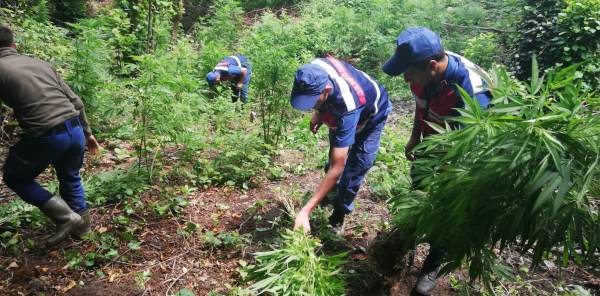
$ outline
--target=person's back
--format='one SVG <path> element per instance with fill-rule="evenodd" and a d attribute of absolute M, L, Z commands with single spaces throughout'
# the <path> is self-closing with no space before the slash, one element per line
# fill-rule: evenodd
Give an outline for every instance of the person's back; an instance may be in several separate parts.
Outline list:
<path fill-rule="evenodd" d="M 0 87 L 3 91 L 0 95 L 0 99 L 8 106 L 12 108 L 19 123 L 24 132 L 31 136 L 38 136 L 48 129 L 80 114 L 71 100 L 62 80 L 48 63 L 30 57 L 18 54 L 15 48 L 3 47 L 0 50 Z"/>
<path fill-rule="evenodd" d="M 326 70 L 328 74 L 333 77 L 333 85 L 334 89 L 332 93 L 337 95 L 331 97 L 329 103 L 333 108 L 339 117 L 349 112 L 359 110 L 360 114 L 358 125 L 362 126 L 368 121 L 374 122 L 379 120 L 389 114 L 390 110 L 388 110 L 391 105 L 386 94 L 386 90 L 373 78 L 350 64 L 330 56 L 326 56 L 328 57 L 315 59 L 311 63 L 319 66 Z"/>

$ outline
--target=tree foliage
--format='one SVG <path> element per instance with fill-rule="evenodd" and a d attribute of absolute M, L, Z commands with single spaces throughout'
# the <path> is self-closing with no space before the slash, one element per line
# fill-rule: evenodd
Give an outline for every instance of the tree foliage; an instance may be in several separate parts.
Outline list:
<path fill-rule="evenodd" d="M 537 55 L 541 70 L 557 66 L 566 66 L 576 63 L 583 63 L 578 75 L 584 82 L 584 87 L 596 88 L 600 86 L 600 64 L 599 60 L 600 54 L 600 0 L 545 0 L 543 1 L 527 1 L 527 5 L 518 29 L 521 34 L 515 45 L 514 68 L 518 78 L 527 79 L 531 75 L 530 71 L 531 57 L 533 53 Z"/>

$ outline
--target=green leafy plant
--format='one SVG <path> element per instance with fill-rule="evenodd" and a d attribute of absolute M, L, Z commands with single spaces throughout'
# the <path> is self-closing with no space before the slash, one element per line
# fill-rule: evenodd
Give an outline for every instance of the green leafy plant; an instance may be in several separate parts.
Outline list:
<path fill-rule="evenodd" d="M 194 136 L 193 129 L 195 116 L 195 108 L 202 100 L 195 91 L 198 87 L 197 82 L 188 76 L 197 76 L 193 58 L 190 57 L 194 50 L 186 40 L 182 40 L 167 54 L 150 54 L 134 57 L 139 64 L 136 68 L 140 73 L 140 77 L 132 82 L 132 86 L 136 93 L 131 99 L 133 107 L 133 118 L 134 136 L 137 141 L 139 164 L 147 172 L 149 180 L 151 180 L 162 150 L 166 146 L 176 143 L 188 143 L 199 139 Z"/>
<path fill-rule="evenodd" d="M 245 271 L 248 275 L 248 279 L 255 282 L 249 287 L 255 294 L 282 295 L 310 295 L 319 296 L 344 294 L 344 278 L 341 266 L 344 262 L 345 252 L 334 256 L 318 255 L 315 250 L 321 246 L 318 240 L 311 238 L 299 231 L 295 232 L 287 230 L 282 235 L 282 245 L 278 248 L 271 251 L 255 253 L 256 265 L 248 265 Z"/>
<path fill-rule="evenodd" d="M 598 57 L 600 53 L 600 16 L 600 2 L 596 0 L 546 0 L 542 1 L 526 1 L 525 11 L 517 30 L 523 34 L 515 43 L 515 54 L 513 66 L 519 79 L 525 79 L 531 76 L 530 70 L 531 56 L 537 54 L 541 69 L 547 69 L 552 67 L 570 65 L 576 63 L 583 63 L 579 70 L 579 76 L 584 82 L 584 86 L 594 89 L 600 87 L 600 65 Z"/>
<path fill-rule="evenodd" d="M 22 236 L 18 231 L 24 226 L 35 229 L 42 229 L 50 224 L 49 220 L 40 212 L 38 208 L 26 203 L 19 199 L 3 203 L 0 207 L 0 224 L 2 227 L 2 231 L 0 231 L 0 250 L 15 255 L 19 255 L 28 250 L 34 247 L 33 241 Z"/>
<path fill-rule="evenodd" d="M 173 295 L 176 296 L 195 296 L 194 292 L 190 290 L 187 288 L 182 288 L 182 289 L 178 291 Z"/>
<path fill-rule="evenodd" d="M 404 190 L 410 188 L 410 182 L 407 177 L 409 174 L 409 164 L 404 155 L 404 147 L 407 141 L 406 132 L 399 131 L 398 128 L 388 128 L 384 133 L 378 152 L 376 162 L 369 172 L 366 181 L 375 196 L 384 200 L 399 194 Z"/>
<path fill-rule="evenodd" d="M 178 228 L 177 230 L 177 234 L 181 235 L 182 237 L 186 239 L 190 237 L 195 233 L 200 230 L 200 226 L 196 223 L 192 222 L 187 222 L 185 225 L 185 227 Z"/>
<path fill-rule="evenodd" d="M 146 190 L 148 186 L 144 175 L 134 168 L 126 170 L 117 169 L 109 171 L 96 174 L 84 179 L 84 186 L 86 189 L 86 200 L 91 204 L 95 206 L 118 201 L 130 198 L 134 198 L 140 193 Z"/>
<path fill-rule="evenodd" d="M 86 236 L 86 240 L 93 242 L 95 247 L 89 252 L 82 253 L 81 250 L 69 250 L 64 254 L 67 261 L 67 266 L 71 268 L 85 267 L 88 268 L 97 268 L 102 263 L 112 259 L 119 255 L 119 240 L 111 234 L 106 232 L 104 233 L 92 233 Z"/>
<path fill-rule="evenodd" d="M 265 178 L 262 173 L 267 170 L 272 166 L 271 153 L 272 155 L 272 149 L 270 145 L 264 143 L 255 135 L 243 133 L 234 133 L 217 138 L 213 144 L 213 149 L 218 149 L 217 153 L 212 160 L 208 159 L 200 159 L 196 161 L 195 166 L 197 173 L 199 183 L 205 185 L 219 185 L 238 186 L 245 189 L 256 186 L 259 180 Z"/>
<path fill-rule="evenodd" d="M 104 86 L 108 82 L 110 77 L 108 71 L 113 59 L 109 50 L 106 46 L 101 34 L 96 28 L 90 28 L 92 24 L 83 25 L 79 24 L 73 24 L 73 29 L 81 32 L 78 37 L 74 42 L 74 46 L 73 59 L 70 74 L 67 78 L 67 80 L 74 91 L 81 96 L 86 108 L 86 112 L 91 115 L 95 115 L 100 107 L 96 95 L 100 92 L 100 88 Z"/>
<path fill-rule="evenodd" d="M 188 205 L 189 201 L 183 196 L 178 195 L 163 199 L 154 203 L 153 206 L 154 211 L 160 216 L 163 216 L 167 214 L 177 215 L 180 214 L 184 207 Z"/>
<path fill-rule="evenodd" d="M 490 69 L 495 61 L 499 60 L 499 56 L 501 52 L 501 48 L 498 47 L 499 38 L 496 33 L 482 33 L 475 37 L 470 38 L 467 42 L 467 46 L 464 50 L 464 56 L 481 67 L 485 69 Z"/>
<path fill-rule="evenodd" d="M 278 18 L 271 14 L 265 14 L 261 19 L 260 24 L 254 27 L 252 31 L 244 41 L 244 45 L 252 61 L 261 61 L 253 64 L 253 74 L 252 87 L 253 95 L 258 105 L 258 114 L 261 121 L 262 137 L 265 144 L 277 145 L 284 136 L 295 114 L 289 106 L 289 81 L 292 81 L 294 72 L 299 65 L 297 53 L 300 46 L 296 41 L 291 18 L 287 17 Z"/>
<path fill-rule="evenodd" d="M 135 275 L 135 281 L 138 287 L 142 289 L 144 289 L 146 284 L 150 279 L 152 275 L 152 272 L 149 270 L 146 270 L 138 272 Z"/>
<path fill-rule="evenodd" d="M 247 235 L 241 235 L 235 231 L 228 231 L 215 233 L 209 230 L 204 233 L 202 237 L 202 241 L 210 250 L 219 249 L 241 249 L 245 247 L 250 241 Z"/>
<path fill-rule="evenodd" d="M 51 24 L 51 23 L 43 21 L 38 21 L 34 18 L 29 17 L 25 12 L 17 10 L 16 11 L 8 10 L 6 13 L 3 9 L 0 14 L 0 18 L 11 26 L 15 34 L 15 43 L 18 44 L 18 50 L 20 53 L 32 56 L 48 62 L 55 66 L 60 73 L 69 68 L 70 58 L 73 49 L 70 41 L 67 37 L 68 30 Z"/>
<path fill-rule="evenodd" d="M 496 263 L 495 247 L 515 246 L 524 253 L 532 249 L 534 266 L 557 247 L 562 247 L 560 262 L 565 265 L 570 259 L 578 263 L 598 260 L 594 255 L 600 245 L 598 213 L 592 207 L 593 198 L 587 194 L 600 159 L 600 120 L 586 104 L 594 97 L 575 81 L 576 66 L 548 72 L 547 76 L 538 76 L 537 64 L 533 62 L 531 83 L 526 84 L 510 78 L 505 70 L 497 68 L 495 76 L 493 107 L 485 111 L 463 91 L 466 106 L 455 120 L 465 128 L 453 130 L 433 125 L 441 134 L 426 139 L 417 149 L 418 160 L 414 164 L 416 178 L 423 186 L 425 194 L 407 192 L 391 199 L 396 224 L 408 237 L 407 241 L 427 241 L 444 247 L 449 253 L 445 270 L 457 269 L 465 259 L 469 265 L 469 275 L 489 281 L 493 272 L 505 273 L 506 269 Z"/>
<path fill-rule="evenodd" d="M 243 12 L 238 1 L 234 0 L 225 0 L 223 1 L 215 1 L 213 6 L 210 9 L 210 15 L 205 18 L 201 18 L 199 21 L 200 26 L 196 33 L 196 38 L 203 47 L 203 55 L 201 58 L 201 71 L 205 73 L 212 70 L 217 62 L 225 56 L 234 53 L 230 51 L 238 45 L 242 35 L 243 23 Z"/>

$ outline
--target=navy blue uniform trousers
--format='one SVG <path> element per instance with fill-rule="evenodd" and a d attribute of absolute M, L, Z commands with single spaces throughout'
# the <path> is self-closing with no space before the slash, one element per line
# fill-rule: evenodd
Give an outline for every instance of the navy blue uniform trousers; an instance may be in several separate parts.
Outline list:
<path fill-rule="evenodd" d="M 87 205 L 84 196 L 84 192 L 79 171 L 83 163 L 85 138 L 82 127 L 77 118 L 64 121 L 59 133 L 47 133 L 39 137 L 32 137 L 24 136 L 18 143 L 11 147 L 4 166 L 3 177 L 4 183 L 26 202 L 39 207 L 46 203 L 53 195 L 34 180 L 36 177 L 50 165 L 54 167 L 58 178 L 60 195 L 74 211 L 79 213 L 86 209 Z"/>
<path fill-rule="evenodd" d="M 381 136 L 388 116 L 386 116 L 376 122 L 368 123 L 363 130 L 356 134 L 355 142 L 350 149 L 343 172 L 338 182 L 336 198 L 334 201 L 334 206 L 336 210 L 340 210 L 346 214 L 352 212 L 354 208 L 354 200 L 357 194 L 367 172 L 373 165 L 376 158 L 380 143 Z M 330 145 L 333 146 L 333 133 L 330 131 Z"/>

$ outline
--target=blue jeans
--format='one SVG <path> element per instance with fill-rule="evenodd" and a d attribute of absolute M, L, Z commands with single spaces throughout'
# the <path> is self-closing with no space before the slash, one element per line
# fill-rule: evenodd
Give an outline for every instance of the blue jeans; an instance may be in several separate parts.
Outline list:
<path fill-rule="evenodd" d="M 380 143 L 381 136 L 387 119 L 387 116 L 376 123 L 370 124 L 364 128 L 361 132 L 356 135 L 355 142 L 350 149 L 343 172 L 338 182 L 336 199 L 334 201 L 334 208 L 348 214 L 354 210 L 354 200 L 357 194 L 367 172 L 373 165 L 376 158 Z"/>
<path fill-rule="evenodd" d="M 73 119 L 64 122 L 65 131 L 58 134 L 41 136 L 36 138 L 24 136 L 18 143 L 11 147 L 4 166 L 3 179 L 6 185 L 25 201 L 38 207 L 43 206 L 53 195 L 37 183 L 34 179 L 51 164 L 55 169 L 59 182 L 59 189 L 60 195 L 75 212 L 79 213 L 88 208 L 84 196 L 84 192 L 79 171 L 83 163 L 85 137 L 81 125 L 73 125 Z"/>
<path fill-rule="evenodd" d="M 232 102 L 236 102 L 240 97 L 244 105 L 248 100 L 248 96 L 249 84 L 252 73 L 252 69 L 250 65 L 248 64 L 243 64 L 243 65 L 247 70 L 247 74 L 243 82 L 243 85 L 240 91 L 238 92 L 235 87 L 235 84 L 232 85 L 233 94 L 232 97 Z"/>

